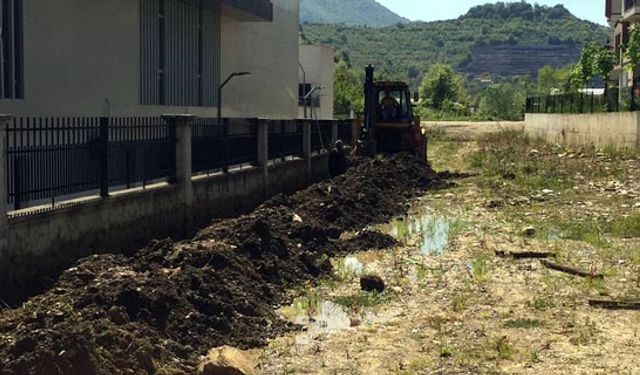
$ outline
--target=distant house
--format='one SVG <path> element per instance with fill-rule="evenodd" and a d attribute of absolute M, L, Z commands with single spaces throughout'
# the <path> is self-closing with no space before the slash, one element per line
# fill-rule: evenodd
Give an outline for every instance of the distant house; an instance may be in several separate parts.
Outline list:
<path fill-rule="evenodd" d="M 202 116 L 216 116 L 218 103 L 218 86 L 231 72 L 246 71 L 252 75 L 236 78 L 225 87 L 223 95 L 223 115 L 231 117 L 256 117 L 295 118 L 298 112 L 298 0 L 1 0 L 0 5 L 1 36 L 0 57 L 0 112 L 23 116 L 153 116 L 169 113 L 190 113 Z"/>
<path fill-rule="evenodd" d="M 606 5 L 605 14 L 609 24 L 614 30 L 614 38 L 612 42 L 612 46 L 617 57 L 617 63 L 611 75 L 610 80 L 617 82 L 620 89 L 623 90 L 634 86 L 634 80 L 636 83 L 635 87 L 640 87 L 640 74 L 628 71 L 624 55 L 624 46 L 629 42 L 630 32 L 640 20 L 640 2 L 633 0 L 606 0 Z"/>

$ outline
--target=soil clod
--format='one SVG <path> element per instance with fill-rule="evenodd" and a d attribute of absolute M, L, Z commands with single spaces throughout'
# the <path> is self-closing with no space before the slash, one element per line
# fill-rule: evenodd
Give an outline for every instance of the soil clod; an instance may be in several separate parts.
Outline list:
<path fill-rule="evenodd" d="M 371 292 L 375 292 L 382 293 L 385 289 L 385 284 L 381 277 L 372 275 L 365 275 L 360 278 L 360 284 L 363 291 Z"/>

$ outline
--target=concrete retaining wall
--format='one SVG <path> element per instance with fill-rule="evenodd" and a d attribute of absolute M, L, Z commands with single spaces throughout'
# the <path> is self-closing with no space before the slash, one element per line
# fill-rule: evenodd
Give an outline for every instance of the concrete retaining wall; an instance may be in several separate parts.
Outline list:
<path fill-rule="evenodd" d="M 577 146 L 593 146 L 597 148 L 612 146 L 619 148 L 631 148 L 640 146 L 640 112 L 618 112 L 614 113 L 590 114 L 525 114 L 525 132 L 533 136 L 542 138 L 549 142 Z"/>
<path fill-rule="evenodd" d="M 0 237 L 0 300 L 17 301 L 48 285 L 53 278 L 80 258 L 94 254 L 128 252 L 135 251 L 152 239 L 171 237 L 175 240 L 192 237 L 198 229 L 206 226 L 212 219 L 232 216 L 252 209 L 271 196 L 281 193 L 292 193 L 314 182 L 328 177 L 328 155 L 311 153 L 311 122 L 303 124 L 303 157 L 277 162 L 268 160 L 268 122 L 260 122 L 258 128 L 258 158 L 256 167 L 241 168 L 210 176 L 192 176 L 191 127 L 193 116 L 173 115 L 165 118 L 176 127 L 176 178 L 174 183 L 164 183 L 151 186 L 146 189 L 135 189 L 104 196 L 90 196 L 67 202 L 51 210 L 33 208 L 6 215 L 6 184 L 0 184 Z M 4 128 L 10 117 L 0 115 L 0 181 L 5 172 Z M 337 124 L 332 125 L 332 140 L 337 138 Z"/>
<path fill-rule="evenodd" d="M 175 239 L 189 238 L 215 218 L 227 217 L 251 210 L 266 199 L 262 168 L 250 168 L 208 177 L 197 177 L 192 180 L 194 198 L 192 205 L 186 205 L 181 197 L 184 193 L 182 185 L 160 184 L 146 190 L 111 196 L 105 199 L 96 198 L 65 208 L 9 219 L 6 242 L 11 245 L 0 251 L 0 296 L 9 299 L 28 294 L 46 284 L 46 277 L 52 277 L 84 256 L 103 253 L 129 252 L 144 246 L 150 239 L 171 237 Z M 302 158 L 269 166 L 269 195 L 294 192 L 314 181 L 327 178 L 327 155 L 317 155 L 311 159 L 312 175 L 308 179 L 306 162 Z"/>

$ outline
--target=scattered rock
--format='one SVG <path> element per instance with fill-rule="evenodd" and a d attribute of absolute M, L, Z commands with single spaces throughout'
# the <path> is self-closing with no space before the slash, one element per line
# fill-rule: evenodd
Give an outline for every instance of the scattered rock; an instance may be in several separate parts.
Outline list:
<path fill-rule="evenodd" d="M 212 349 L 199 365 L 197 375 L 256 375 L 258 374 L 252 361 L 246 354 L 238 349 L 228 346 L 223 346 L 223 347 Z"/>
<path fill-rule="evenodd" d="M 364 269 L 363 265 L 357 258 L 353 257 L 347 257 L 344 261 L 344 266 L 346 271 L 350 273 L 358 276 L 362 274 Z"/>
<path fill-rule="evenodd" d="M 360 284 L 363 291 L 373 292 L 374 291 L 381 293 L 385 290 L 385 284 L 381 277 L 372 275 L 365 275 L 360 278 Z"/>
<path fill-rule="evenodd" d="M 492 209 L 499 208 L 504 206 L 504 202 L 501 200 L 496 199 L 492 199 L 486 203 L 486 207 L 490 209 Z"/>
<path fill-rule="evenodd" d="M 522 234 L 523 236 L 531 238 L 535 236 L 537 232 L 535 228 L 531 226 L 530 226 L 523 229 Z"/>

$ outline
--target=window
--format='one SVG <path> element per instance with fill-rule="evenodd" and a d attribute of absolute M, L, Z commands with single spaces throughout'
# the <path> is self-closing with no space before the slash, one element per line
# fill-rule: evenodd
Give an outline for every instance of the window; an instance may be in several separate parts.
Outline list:
<path fill-rule="evenodd" d="M 24 98 L 23 50 L 23 15 L 22 0 L 0 0 L 0 74 L 0 99 L 20 99 Z"/>
<path fill-rule="evenodd" d="M 189 106 L 217 106 L 217 90 L 220 80 L 220 57 L 221 13 L 219 0 L 141 0 L 141 104 L 156 105 Z"/>
<path fill-rule="evenodd" d="M 305 84 L 299 84 L 299 106 L 305 106 L 305 98 L 309 92 L 310 93 L 312 89 L 312 85 L 309 83 Z M 319 93 L 317 92 L 309 96 L 306 100 L 306 107 L 320 107 L 320 100 Z"/>

